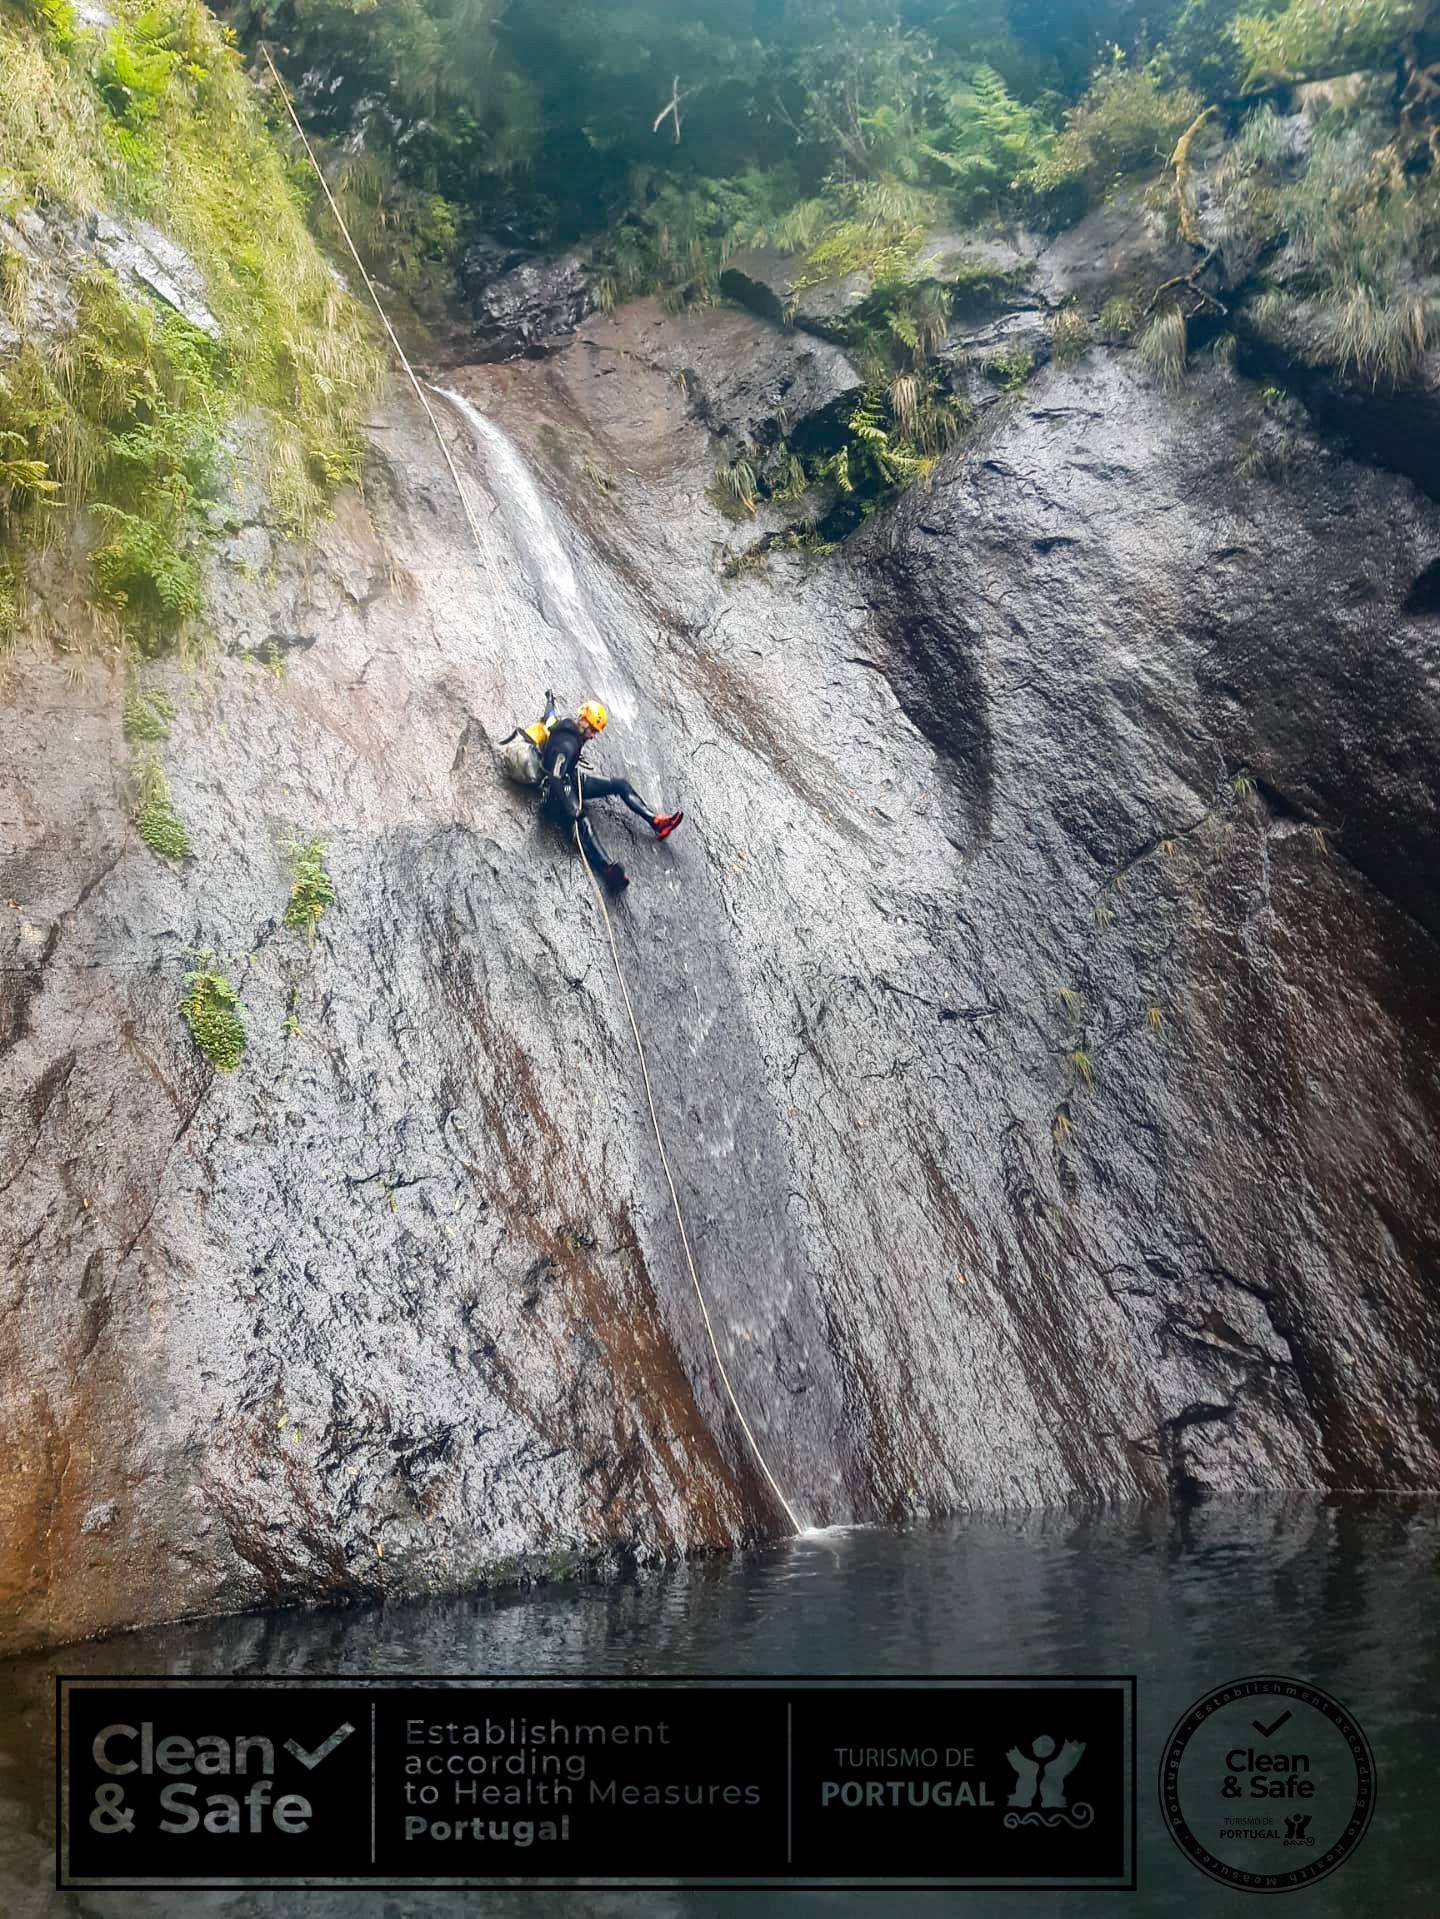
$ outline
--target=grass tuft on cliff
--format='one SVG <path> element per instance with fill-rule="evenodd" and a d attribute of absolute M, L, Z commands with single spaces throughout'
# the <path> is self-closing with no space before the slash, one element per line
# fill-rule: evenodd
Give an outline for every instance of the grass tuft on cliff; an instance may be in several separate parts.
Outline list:
<path fill-rule="evenodd" d="M 82 29 L 64 0 L 32 0 L 27 10 L 0 11 L 0 217 L 7 220 L 0 290 L 17 341 L 0 359 L 0 457 L 19 468 L 0 489 L 0 535 L 13 558 L 27 541 L 52 535 L 79 509 L 94 512 L 93 594 L 147 654 L 163 651 L 200 611 L 204 509 L 224 487 L 226 428 L 241 413 L 260 414 L 270 433 L 269 495 L 273 525 L 302 536 L 360 466 L 363 412 L 382 367 L 362 315 L 325 262 L 306 224 L 304 192 L 272 138 L 228 32 L 197 0 L 112 0 L 113 25 Z M 184 250 L 197 269 L 205 308 L 190 321 L 136 280 L 101 265 L 80 223 L 98 210 L 126 226 L 143 219 Z M 33 209 L 60 243 L 58 262 L 24 225 Z M 29 289 L 40 275 L 47 281 L 46 319 L 32 315 Z"/>

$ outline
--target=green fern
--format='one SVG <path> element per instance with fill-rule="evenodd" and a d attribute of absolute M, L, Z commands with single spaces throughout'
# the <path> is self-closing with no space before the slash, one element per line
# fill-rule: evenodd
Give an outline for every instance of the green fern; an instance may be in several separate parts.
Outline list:
<path fill-rule="evenodd" d="M 878 386 L 867 386 L 848 420 L 849 431 L 858 439 L 873 447 L 888 450 L 889 436 L 882 419 L 883 397 Z"/>
<path fill-rule="evenodd" d="M 832 480 L 842 495 L 851 495 L 854 489 L 850 466 L 850 449 L 848 444 L 840 447 L 835 454 L 820 463 L 817 470 L 821 475 Z"/>
<path fill-rule="evenodd" d="M 124 706 L 123 733 L 126 740 L 149 742 L 167 739 L 177 712 L 175 704 L 167 692 L 160 689 L 147 690 L 131 687 L 127 692 Z"/>
<path fill-rule="evenodd" d="M 135 818 L 136 829 L 145 845 L 162 857 L 172 861 L 184 860 L 192 850 L 189 832 L 183 821 L 173 808 L 167 778 L 158 760 L 152 756 L 142 762 L 139 769 L 139 802 Z"/>
<path fill-rule="evenodd" d="M 199 955 L 200 966 L 184 975 L 185 992 L 179 1005 L 196 1045 L 219 1071 L 234 1071 L 246 1049 L 247 1034 L 237 990 L 225 974 L 211 965 L 216 956 L 207 950 Z"/>
<path fill-rule="evenodd" d="M 308 940 L 312 940 L 325 909 L 335 901 L 335 887 L 325 864 L 328 846 L 316 836 L 305 843 L 289 842 L 286 847 L 292 883 L 284 918 L 286 926 L 303 932 Z"/>

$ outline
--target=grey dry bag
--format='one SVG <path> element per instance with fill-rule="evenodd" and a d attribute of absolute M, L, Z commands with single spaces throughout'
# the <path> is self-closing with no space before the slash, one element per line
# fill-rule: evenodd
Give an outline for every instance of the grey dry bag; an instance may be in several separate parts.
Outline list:
<path fill-rule="evenodd" d="M 515 783 L 523 785 L 538 785 L 543 776 L 543 768 L 538 750 L 534 742 L 524 733 L 520 731 L 496 749 L 501 770 L 505 777 Z"/>

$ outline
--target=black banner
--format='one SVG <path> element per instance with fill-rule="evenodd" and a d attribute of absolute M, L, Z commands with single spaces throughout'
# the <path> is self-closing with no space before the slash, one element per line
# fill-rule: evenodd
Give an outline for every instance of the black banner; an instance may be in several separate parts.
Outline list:
<path fill-rule="evenodd" d="M 62 1797 L 57 1886 L 380 1884 L 714 1881 L 735 1885 L 853 1884 L 1134 1888 L 1134 1680 L 1125 1678 L 986 1679 L 566 1680 L 175 1681 L 58 1680 Z"/>

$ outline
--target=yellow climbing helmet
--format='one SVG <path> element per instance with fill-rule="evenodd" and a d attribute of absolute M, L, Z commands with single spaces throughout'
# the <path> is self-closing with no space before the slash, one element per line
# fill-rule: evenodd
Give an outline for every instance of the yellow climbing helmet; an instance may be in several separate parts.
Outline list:
<path fill-rule="evenodd" d="M 607 723 L 607 714 L 605 708 L 598 701 L 586 701 L 579 709 L 578 717 L 581 722 L 597 733 L 603 729 Z"/>

